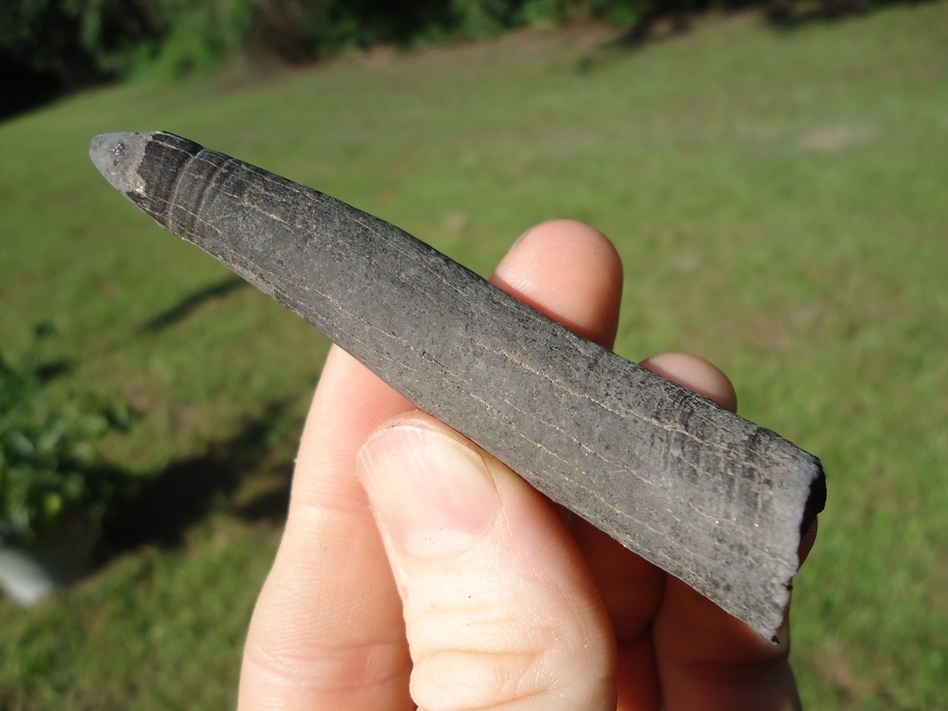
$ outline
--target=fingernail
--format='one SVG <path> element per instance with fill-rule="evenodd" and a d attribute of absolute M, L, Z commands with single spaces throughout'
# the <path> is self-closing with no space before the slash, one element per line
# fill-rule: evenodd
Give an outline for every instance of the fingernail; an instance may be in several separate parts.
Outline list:
<path fill-rule="evenodd" d="M 380 431 L 371 437 L 359 453 L 358 468 L 360 477 L 380 521 L 394 544 L 410 555 L 425 556 L 447 553 L 463 548 L 494 518 L 499 505 L 499 497 L 486 463 L 481 455 L 450 436 L 422 426 L 398 425 Z"/>

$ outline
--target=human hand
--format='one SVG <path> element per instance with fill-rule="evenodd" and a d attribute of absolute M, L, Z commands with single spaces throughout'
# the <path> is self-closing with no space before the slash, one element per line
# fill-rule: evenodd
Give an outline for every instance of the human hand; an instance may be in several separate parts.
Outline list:
<path fill-rule="evenodd" d="M 244 654 L 239 697 L 239 709 L 342 709 L 353 711 L 420 709 L 614 710 L 794 709 L 800 706 L 788 661 L 789 641 L 785 623 L 774 645 L 680 582 L 549 501 L 502 464 L 441 423 L 420 412 L 340 349 L 333 348 L 326 363 L 302 437 L 284 538 L 254 612 Z M 618 255 L 605 237 L 579 222 L 555 221 L 535 227 L 516 243 L 492 277 L 494 284 L 607 348 L 616 336 L 622 276 Z M 694 355 L 668 354 L 644 361 L 643 366 L 736 410 L 736 395 L 725 375 Z M 801 561 L 815 537 L 815 525 L 801 548 Z"/>

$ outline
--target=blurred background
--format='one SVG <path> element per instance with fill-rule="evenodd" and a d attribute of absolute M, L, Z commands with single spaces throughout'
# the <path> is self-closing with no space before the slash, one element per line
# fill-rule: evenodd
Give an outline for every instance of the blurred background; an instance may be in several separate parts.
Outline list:
<path fill-rule="evenodd" d="M 948 437 L 948 4 L 775 0 L 763 4 L 677 0 L 429 0 L 420 3 L 242 0 L 82 1 L 5 0 L 0 22 L 0 544 L 0 709 L 214 708 L 234 704 L 241 649 L 251 608 L 280 539 L 297 436 L 328 345 L 319 334 L 196 250 L 159 229 L 106 185 L 87 158 L 88 141 L 98 132 L 166 129 L 316 188 L 397 224 L 485 276 L 521 232 L 549 217 L 586 220 L 613 238 L 627 267 L 618 352 L 635 361 L 667 349 L 697 352 L 719 365 L 735 382 L 744 414 L 822 457 L 830 491 L 817 545 L 795 584 L 793 658 L 806 705 L 818 709 L 948 709 Z M 36 560 L 55 563 L 52 580 L 37 578 Z"/>

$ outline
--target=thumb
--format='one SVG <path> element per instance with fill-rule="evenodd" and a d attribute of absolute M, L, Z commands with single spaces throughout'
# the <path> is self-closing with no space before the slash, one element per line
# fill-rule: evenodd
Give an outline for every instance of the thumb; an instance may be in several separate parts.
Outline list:
<path fill-rule="evenodd" d="M 523 711 L 534 709 L 615 709 L 615 656 L 613 636 L 596 588 L 567 530 L 547 500 L 505 466 L 435 419 L 416 412 L 390 421 L 371 436 L 359 453 L 358 470 L 376 519 L 401 597 L 412 663 L 411 695 L 421 710 L 501 709 Z"/>

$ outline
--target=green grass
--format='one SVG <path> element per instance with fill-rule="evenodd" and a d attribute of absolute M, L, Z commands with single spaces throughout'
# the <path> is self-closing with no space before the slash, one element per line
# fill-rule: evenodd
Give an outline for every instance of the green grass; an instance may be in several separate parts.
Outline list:
<path fill-rule="evenodd" d="M 24 352 L 35 323 L 51 321 L 59 331 L 48 355 L 71 366 L 52 386 L 61 392 L 90 389 L 127 401 L 143 413 L 130 436 L 109 440 L 108 453 L 120 466 L 160 484 L 154 499 L 163 508 L 130 529 L 97 575 L 29 612 L 0 601 L 0 706 L 8 709 L 208 708 L 233 705 L 242 637 L 253 601 L 276 546 L 297 430 L 327 347 L 324 339 L 252 289 L 229 287 L 227 272 L 199 252 L 160 231 L 110 190 L 85 157 L 90 136 L 109 130 L 168 129 L 321 189 L 395 222 L 485 274 L 517 235 L 541 218 L 567 216 L 587 220 L 614 237 L 627 266 L 619 351 L 632 359 L 671 349 L 703 353 L 733 376 L 746 414 L 822 456 L 829 476 L 829 499 L 816 548 L 796 583 L 795 666 L 808 706 L 819 709 L 931 709 L 948 707 L 948 487 L 946 483 L 948 400 L 948 4 L 935 2 L 781 32 L 750 16 L 706 23 L 694 31 L 629 52 L 584 41 L 585 34 L 525 34 L 486 44 L 395 58 L 382 53 L 307 71 L 240 83 L 221 79 L 174 88 L 136 85 L 88 93 L 0 126 L 0 348 L 10 358 Z"/>

